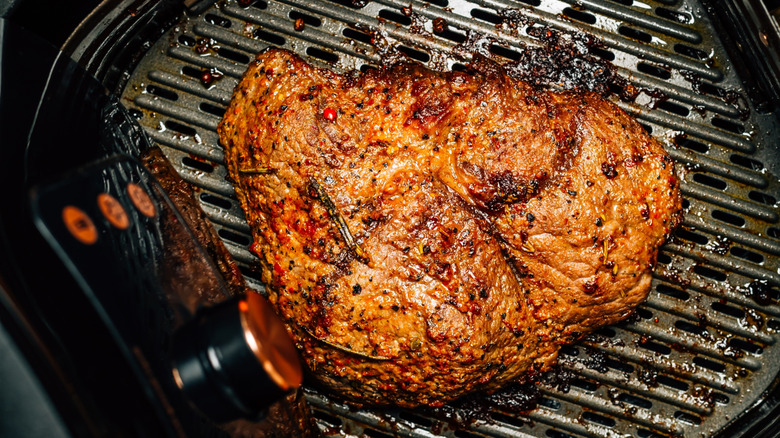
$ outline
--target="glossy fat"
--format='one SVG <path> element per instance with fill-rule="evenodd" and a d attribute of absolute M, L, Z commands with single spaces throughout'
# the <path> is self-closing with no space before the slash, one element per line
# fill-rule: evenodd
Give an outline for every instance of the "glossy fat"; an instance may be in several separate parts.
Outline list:
<path fill-rule="evenodd" d="M 478 59 L 470 72 L 435 73 L 417 65 L 401 65 L 356 76 L 343 76 L 310 66 L 289 52 L 271 48 L 257 56 L 237 88 L 218 131 L 226 152 L 226 163 L 254 237 L 253 249 L 262 261 L 270 298 L 286 322 L 312 374 L 320 383 L 356 403 L 436 406 L 475 390 L 496 388 L 529 372 L 547 369 L 555 360 L 560 346 L 627 316 L 646 297 L 658 249 L 677 223 L 681 200 L 672 162 L 661 146 L 617 106 L 589 92 L 543 92 L 508 77 L 498 64 Z M 340 215 L 356 245 L 349 243 L 334 217 Z"/>

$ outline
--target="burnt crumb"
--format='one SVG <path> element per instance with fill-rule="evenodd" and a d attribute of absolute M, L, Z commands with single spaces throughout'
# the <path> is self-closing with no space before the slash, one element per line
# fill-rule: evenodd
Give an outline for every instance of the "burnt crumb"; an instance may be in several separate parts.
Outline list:
<path fill-rule="evenodd" d="M 531 213 L 527 213 L 526 216 L 527 221 L 530 223 L 534 221 L 535 220 L 535 216 Z"/>
<path fill-rule="evenodd" d="M 649 387 L 657 387 L 658 383 L 657 381 L 659 374 L 657 370 L 650 368 L 639 368 L 636 372 L 638 379 L 643 383 Z"/>
<path fill-rule="evenodd" d="M 614 165 L 611 164 L 606 162 L 601 164 L 601 168 L 602 172 L 608 179 L 612 179 L 618 176 L 618 174 L 617 170 Z"/>
<path fill-rule="evenodd" d="M 448 27 L 446 20 L 440 17 L 438 17 L 433 20 L 432 24 L 432 28 L 434 32 L 435 33 L 440 34 L 446 31 Z"/>
<path fill-rule="evenodd" d="M 766 280 L 755 280 L 748 285 L 747 292 L 748 296 L 754 300 L 758 304 L 764 306 L 772 304 L 774 298 L 772 289 Z"/>
<path fill-rule="evenodd" d="M 361 293 L 362 289 L 362 288 L 359 284 L 355 284 L 354 286 L 353 284 L 352 291 L 353 295 L 358 295 Z"/>
<path fill-rule="evenodd" d="M 590 54 L 590 47 L 599 47 L 599 42 L 593 37 L 582 33 L 570 34 L 563 33 L 547 28 L 535 26 L 529 28 L 528 33 L 539 40 L 541 47 L 527 47 L 520 55 L 520 59 L 505 66 L 505 70 L 511 76 L 529 83 L 539 88 L 560 87 L 567 89 L 580 88 L 590 90 L 606 96 L 611 93 L 610 84 L 617 84 L 619 89 L 624 81 L 618 76 L 615 68 L 610 63 Z"/>
<path fill-rule="evenodd" d="M 584 362 L 584 365 L 588 368 L 596 371 L 600 373 L 605 373 L 608 371 L 607 362 L 607 358 L 605 354 L 599 351 L 587 349 L 588 357 Z"/>

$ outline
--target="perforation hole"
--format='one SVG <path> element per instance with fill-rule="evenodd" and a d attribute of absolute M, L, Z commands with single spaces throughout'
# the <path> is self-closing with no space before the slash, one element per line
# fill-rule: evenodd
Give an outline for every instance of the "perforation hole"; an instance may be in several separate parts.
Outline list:
<path fill-rule="evenodd" d="M 158 86 L 153 84 L 151 84 L 146 87 L 146 91 L 149 93 L 167 100 L 176 101 L 178 100 L 178 94 L 171 90 L 164 88 Z"/>
<path fill-rule="evenodd" d="M 214 166 L 206 162 L 201 161 L 188 157 L 183 157 L 180 162 L 185 166 L 189 167 L 193 169 L 207 173 L 210 173 L 214 171 Z"/>
<path fill-rule="evenodd" d="M 652 126 L 643 123 L 639 123 L 646 133 L 651 135 L 653 131 L 653 130 Z"/>
<path fill-rule="evenodd" d="M 597 20 L 595 16 L 591 14 L 586 12 L 580 11 L 568 7 L 562 10 L 564 15 L 575 20 L 589 24 L 595 24 Z"/>
<path fill-rule="evenodd" d="M 727 187 L 727 183 L 724 181 L 714 177 L 707 175 L 697 173 L 693 175 L 693 180 L 701 184 L 720 190 L 725 190 Z"/>
<path fill-rule="evenodd" d="M 212 206 L 217 207 L 221 209 L 228 210 L 232 207 L 232 202 L 224 198 L 207 193 L 202 193 L 200 196 L 201 201 Z"/>
<path fill-rule="evenodd" d="M 742 124 L 725 119 L 718 117 L 713 117 L 711 121 L 712 125 L 719 128 L 738 134 L 741 134 L 745 132 L 745 128 Z"/>
<path fill-rule="evenodd" d="M 678 229 L 674 235 L 678 238 L 696 243 L 700 245 L 706 245 L 710 240 L 704 236 L 700 234 L 696 233 L 683 229 Z"/>
<path fill-rule="evenodd" d="M 685 117 L 690 114 L 690 110 L 684 106 L 668 101 L 664 101 L 657 104 L 657 108 L 661 109 L 665 111 Z"/>
<path fill-rule="evenodd" d="M 451 68 L 452 68 L 453 71 L 464 72 L 468 72 L 468 68 L 463 64 L 459 63 L 454 63 Z"/>
<path fill-rule="evenodd" d="M 599 335 L 603 336 L 607 338 L 613 338 L 617 335 L 615 331 L 612 328 L 608 327 L 604 327 L 595 332 L 595 333 Z"/>
<path fill-rule="evenodd" d="M 435 35 L 445 39 L 458 43 L 462 43 L 466 41 L 466 35 L 461 33 L 453 31 L 449 27 L 442 32 Z"/>
<path fill-rule="evenodd" d="M 410 412 L 404 411 L 400 413 L 400 417 L 405 420 L 416 424 L 421 426 L 426 429 L 429 429 L 433 425 L 433 421 L 427 418 L 419 416 Z"/>
<path fill-rule="evenodd" d="M 178 38 L 179 43 L 186 46 L 190 47 L 194 47 L 197 43 L 196 39 L 193 37 L 186 35 L 180 35 Z"/>
<path fill-rule="evenodd" d="M 579 350 L 575 347 L 571 345 L 565 345 L 560 348 L 560 353 L 568 356 L 575 357 L 579 355 Z"/>
<path fill-rule="evenodd" d="M 503 18 L 494 13 L 481 9 L 476 8 L 472 9 L 470 13 L 472 17 L 480 20 L 494 24 L 500 24 L 503 22 Z"/>
<path fill-rule="evenodd" d="M 617 398 L 619 401 L 633 405 L 642 408 L 647 409 L 651 409 L 653 405 L 651 401 L 626 393 L 621 393 Z"/>
<path fill-rule="evenodd" d="M 610 61 L 615 61 L 615 54 L 608 50 L 601 48 L 592 46 L 588 48 L 590 53 L 603 59 Z"/>
<path fill-rule="evenodd" d="M 366 1 L 343 0 L 327 0 L 331 2 L 338 4 L 342 6 L 348 7 L 352 9 L 360 9 L 364 7 L 364 6 L 370 2 Z"/>
<path fill-rule="evenodd" d="M 236 233 L 229 230 L 223 228 L 218 231 L 218 235 L 222 238 L 235 244 L 241 246 L 245 246 L 249 245 L 252 241 L 249 237 L 242 235 Z"/>
<path fill-rule="evenodd" d="M 640 438 L 664 438 L 664 437 L 652 431 L 645 429 L 641 428 L 637 428 L 637 436 Z"/>
<path fill-rule="evenodd" d="M 676 141 L 676 145 L 701 153 L 705 153 L 709 151 L 709 146 L 700 142 L 687 138 L 681 138 Z"/>
<path fill-rule="evenodd" d="M 367 44 L 372 44 L 372 37 L 369 35 L 355 30 L 350 28 L 344 28 L 342 32 L 343 35 L 351 39 Z"/>
<path fill-rule="evenodd" d="M 252 34 L 254 38 L 262 40 L 277 46 L 282 46 L 286 43 L 286 39 L 284 37 L 265 31 L 261 29 L 255 29 Z"/>
<path fill-rule="evenodd" d="M 607 367 L 618 371 L 626 373 L 630 373 L 634 372 L 634 367 L 628 363 L 622 362 L 609 358 L 604 362 Z"/>
<path fill-rule="evenodd" d="M 690 294 L 688 292 L 662 284 L 656 285 L 656 291 L 664 295 L 678 299 L 682 301 L 686 301 L 690 298 Z"/>
<path fill-rule="evenodd" d="M 339 61 L 339 56 L 335 54 L 325 51 L 315 47 L 310 47 L 306 49 L 306 54 L 310 56 L 314 57 L 329 63 L 335 63 Z"/>
<path fill-rule="evenodd" d="M 759 161 L 746 157 L 739 155 L 733 154 L 729 157 L 731 162 L 745 168 L 758 171 L 761 171 L 765 168 L 763 164 Z"/>
<path fill-rule="evenodd" d="M 721 363 L 715 362 L 711 360 L 700 357 L 695 357 L 692 362 L 696 365 L 719 373 L 724 373 L 726 369 L 725 365 Z"/>
<path fill-rule="evenodd" d="M 245 2 L 245 7 L 248 8 L 248 7 L 252 7 L 260 9 L 266 9 L 268 5 L 266 1 L 262 0 L 256 0 L 254 1 L 250 1 L 247 5 Z"/>
<path fill-rule="evenodd" d="M 682 320 L 678 320 L 674 324 L 676 328 L 685 332 L 697 335 L 697 336 L 706 337 L 708 334 L 707 330 L 702 327 L 698 326 L 687 321 Z"/>
<path fill-rule="evenodd" d="M 713 210 L 711 214 L 712 217 L 718 220 L 735 226 L 740 227 L 744 226 L 746 222 L 743 218 L 730 213 L 719 210 Z"/>
<path fill-rule="evenodd" d="M 726 395 L 721 393 L 716 392 L 712 392 L 711 395 L 712 399 L 717 403 L 722 405 L 726 405 L 730 402 L 730 398 Z"/>
<path fill-rule="evenodd" d="M 302 19 L 306 25 L 316 27 L 320 27 L 323 21 L 319 18 L 294 10 L 291 10 L 288 15 L 290 19 L 295 20 Z"/>
<path fill-rule="evenodd" d="M 746 315 L 745 311 L 736 307 L 728 305 L 718 302 L 713 302 L 711 306 L 713 310 L 723 314 L 728 315 L 735 318 L 741 319 L 745 317 Z"/>
<path fill-rule="evenodd" d="M 698 90 L 702 93 L 714 96 L 722 97 L 726 95 L 726 91 L 722 88 L 705 82 L 700 82 L 698 85 Z"/>
<path fill-rule="evenodd" d="M 559 401 L 545 397 L 541 397 L 538 401 L 538 404 L 547 408 L 551 410 L 558 410 L 561 408 L 561 404 Z"/>
<path fill-rule="evenodd" d="M 239 264 L 239 270 L 242 274 L 245 277 L 255 281 L 262 284 L 262 278 L 261 274 L 250 268 Z M 340 423 L 335 423 L 338 424 Z"/>
<path fill-rule="evenodd" d="M 672 261 L 671 257 L 668 254 L 662 253 L 658 255 L 657 259 L 658 263 L 665 265 L 669 265 Z"/>
<path fill-rule="evenodd" d="M 659 7 L 660 8 L 656 8 L 655 13 L 660 17 L 680 23 L 687 24 L 692 22 L 692 18 L 689 14 L 677 11 Z"/>
<path fill-rule="evenodd" d="M 441 7 L 447 7 L 449 4 L 448 0 L 428 0 L 427 3 L 433 4 L 438 6 Z"/>
<path fill-rule="evenodd" d="M 678 53 L 691 58 L 699 60 L 705 60 L 709 58 L 707 52 L 701 50 L 690 46 L 678 43 L 674 45 L 674 50 Z"/>
<path fill-rule="evenodd" d="M 592 392 L 598 389 L 598 384 L 594 382 L 582 379 L 575 379 L 571 381 L 571 385 L 579 388 L 589 392 Z"/>
<path fill-rule="evenodd" d="M 767 234 L 768 236 L 776 239 L 780 239 L 780 229 L 773 227 L 771 227 L 767 229 Z"/>
<path fill-rule="evenodd" d="M 243 64 L 248 64 L 250 60 L 250 57 L 244 54 L 237 52 L 233 50 L 221 47 L 217 51 L 218 55 L 227 59 Z"/>
<path fill-rule="evenodd" d="M 551 438 L 576 438 L 574 436 L 558 430 L 550 429 L 545 430 L 545 435 Z"/>
<path fill-rule="evenodd" d="M 669 377 L 670 376 L 659 375 L 656 380 L 658 383 L 671 388 L 677 389 L 681 391 L 687 391 L 689 387 L 687 383 L 677 379 Z"/>
<path fill-rule="evenodd" d="M 647 341 L 638 343 L 640 347 L 662 355 L 670 355 L 671 351 L 670 347 L 653 341 Z"/>
<path fill-rule="evenodd" d="M 727 279 L 727 275 L 721 272 L 699 265 L 693 268 L 693 272 L 699 275 L 713 280 L 720 281 L 724 281 Z"/>
<path fill-rule="evenodd" d="M 203 70 L 187 65 L 182 67 L 181 72 L 185 75 L 191 77 L 200 79 L 203 73 Z"/>
<path fill-rule="evenodd" d="M 650 43 L 652 40 L 652 36 L 648 33 L 625 26 L 620 26 L 618 30 L 620 34 L 625 36 L 639 41 L 645 43 Z"/>
<path fill-rule="evenodd" d="M 206 102 L 202 102 L 204 103 L 199 104 L 199 109 L 204 112 L 214 115 L 221 118 L 225 115 L 226 108 L 220 107 Z"/>
<path fill-rule="evenodd" d="M 627 6 L 631 6 L 633 4 L 633 0 L 610 0 L 611 2 Z"/>
<path fill-rule="evenodd" d="M 616 424 L 615 420 L 595 413 L 586 411 L 587 412 L 583 412 L 582 417 L 585 420 L 589 422 L 598 424 L 606 427 L 613 428 Z"/>
<path fill-rule="evenodd" d="M 522 55 L 518 52 L 501 46 L 496 45 L 492 45 L 488 48 L 490 52 L 503 57 L 509 59 L 513 61 L 518 61 Z"/>
<path fill-rule="evenodd" d="M 508 415 L 503 414 L 498 412 L 495 412 L 490 414 L 493 419 L 499 422 L 519 427 L 523 427 L 527 425 L 527 420 L 520 418 Z"/>
<path fill-rule="evenodd" d="M 207 23 L 217 26 L 225 28 L 231 28 L 232 23 L 229 19 L 212 14 L 206 14 L 204 18 Z"/>
<path fill-rule="evenodd" d="M 424 52 L 410 47 L 404 46 L 398 46 L 398 50 L 406 55 L 411 58 L 424 63 L 430 61 L 430 55 Z"/>
<path fill-rule="evenodd" d="M 756 264 L 762 264 L 764 261 L 764 257 L 760 254 L 738 247 L 732 247 L 729 252 L 736 257 L 743 259 Z"/>
<path fill-rule="evenodd" d="M 752 354 L 759 355 L 763 353 L 763 348 L 747 340 L 742 339 L 738 338 L 733 338 L 729 340 L 728 345 L 733 348 L 741 350 Z"/>
<path fill-rule="evenodd" d="M 185 136 L 194 137 L 198 132 L 193 128 L 172 120 L 169 120 L 164 122 L 166 129 L 174 131 L 179 133 Z"/>
<path fill-rule="evenodd" d="M 465 430 L 460 429 L 460 430 L 455 431 L 454 435 L 458 438 L 484 438 L 484 436 L 469 432 Z"/>
<path fill-rule="evenodd" d="M 763 204 L 772 206 L 777 203 L 777 199 L 770 195 L 762 192 L 754 191 L 749 191 L 748 197 L 752 200 Z"/>
<path fill-rule="evenodd" d="M 676 411 L 674 416 L 677 420 L 693 425 L 699 425 L 702 423 L 702 419 L 695 415 L 681 411 Z"/>
<path fill-rule="evenodd" d="M 373 429 L 367 428 L 366 427 L 363 431 L 363 435 L 368 437 L 375 438 L 393 438 L 393 435 Z"/>
<path fill-rule="evenodd" d="M 409 26 L 412 22 L 411 18 L 406 16 L 387 9 L 384 9 L 379 12 L 378 16 L 386 20 L 388 20 L 404 26 Z"/>
<path fill-rule="evenodd" d="M 639 62 L 637 65 L 637 70 L 643 73 L 651 75 L 662 79 L 667 80 L 671 78 L 671 73 L 667 70 L 663 68 L 643 62 Z"/>
<path fill-rule="evenodd" d="M 772 330 L 775 331 L 780 331 L 780 320 L 772 319 L 770 319 L 767 323 L 767 327 Z"/>
<path fill-rule="evenodd" d="M 647 320 L 649 320 L 653 318 L 653 313 L 645 308 L 637 308 L 635 312 L 640 318 Z"/>

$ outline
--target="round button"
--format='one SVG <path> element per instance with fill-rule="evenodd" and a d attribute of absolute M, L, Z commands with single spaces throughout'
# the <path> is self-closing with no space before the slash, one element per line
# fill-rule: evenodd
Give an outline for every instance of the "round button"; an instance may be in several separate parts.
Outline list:
<path fill-rule="evenodd" d="M 69 206 L 64 207 L 62 214 L 63 221 L 65 224 L 69 232 L 79 241 L 84 244 L 90 245 L 95 243 L 98 238 L 98 231 L 92 220 L 89 217 L 84 211 L 74 206 Z"/>
<path fill-rule="evenodd" d="M 131 200 L 135 207 L 143 214 L 148 217 L 153 218 L 156 214 L 156 209 L 153 201 L 143 188 L 133 183 L 128 183 L 127 190 Z"/>
<path fill-rule="evenodd" d="M 100 193 L 97 198 L 98 205 L 102 213 L 111 224 L 117 228 L 123 230 L 128 228 L 130 224 L 129 216 L 119 201 L 108 193 Z"/>

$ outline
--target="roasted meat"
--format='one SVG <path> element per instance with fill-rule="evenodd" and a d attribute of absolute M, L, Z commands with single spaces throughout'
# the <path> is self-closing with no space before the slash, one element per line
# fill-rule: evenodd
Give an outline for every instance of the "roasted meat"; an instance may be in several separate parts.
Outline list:
<path fill-rule="evenodd" d="M 647 296 L 658 249 L 678 222 L 681 199 L 671 159 L 634 119 L 598 95 L 579 91 L 555 92 L 537 89 L 510 77 L 498 63 L 478 58 L 467 72 L 432 72 L 417 64 L 403 64 L 362 74 L 342 75 L 313 67 L 289 52 L 271 49 L 258 55 L 237 87 L 218 132 L 226 151 L 226 164 L 255 239 L 252 248 L 261 259 L 271 301 L 286 322 L 311 373 L 322 385 L 359 404 L 438 405 L 473 391 L 494 389 L 531 372 L 545 370 L 554 363 L 560 346 L 628 316 Z"/>

